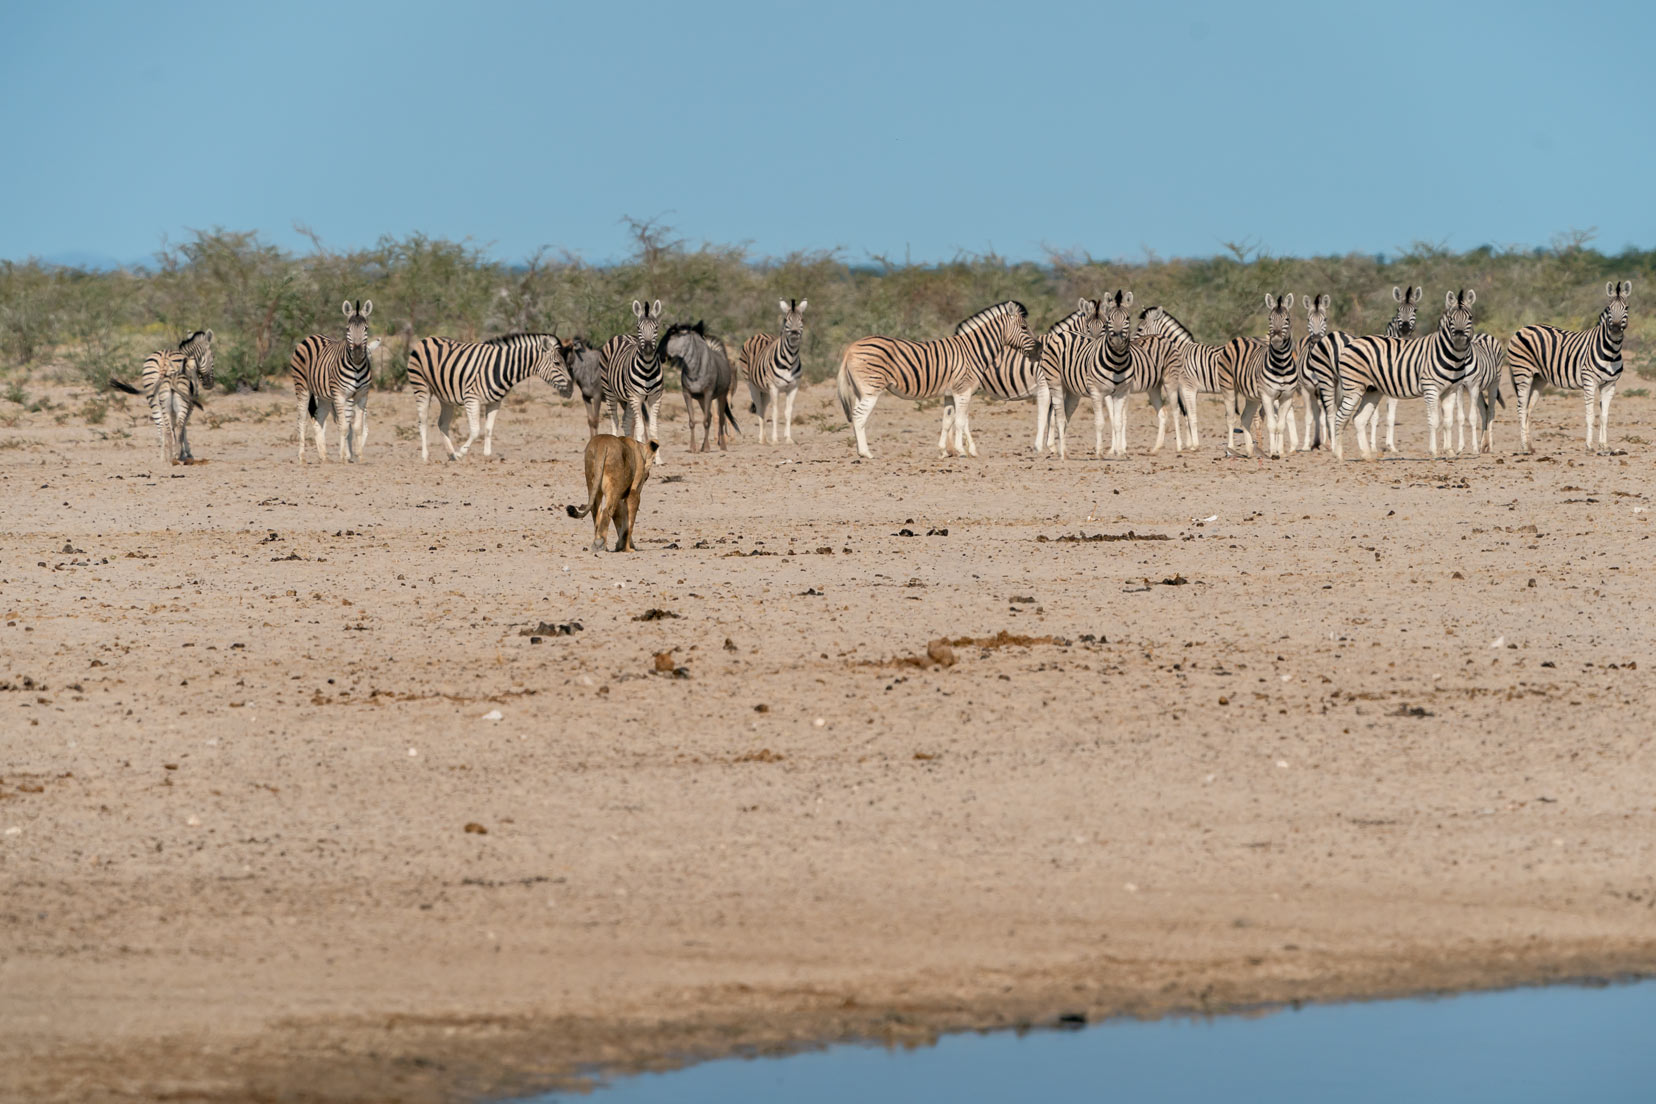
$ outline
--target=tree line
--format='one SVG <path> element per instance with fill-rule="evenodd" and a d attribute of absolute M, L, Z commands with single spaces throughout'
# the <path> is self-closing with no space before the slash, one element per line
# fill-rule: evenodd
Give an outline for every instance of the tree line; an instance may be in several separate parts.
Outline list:
<path fill-rule="evenodd" d="M 734 347 L 751 332 L 775 329 L 778 298 L 810 298 L 804 355 L 807 379 L 831 377 L 846 343 L 871 333 L 927 339 L 948 333 L 956 322 L 988 303 L 1018 298 L 1041 327 L 1067 314 L 1078 298 L 1131 287 L 1138 305 L 1164 305 L 1206 342 L 1264 333 L 1263 292 L 1330 293 L 1334 328 L 1377 333 L 1391 316 L 1393 285 L 1424 285 L 1428 308 L 1454 287 L 1478 289 L 1478 328 L 1504 337 L 1528 322 L 1589 325 L 1602 305 L 1605 281 L 1630 278 L 1636 283 L 1629 367 L 1644 368 L 1642 339 L 1656 319 L 1638 309 L 1638 295 L 1656 293 L 1656 250 L 1603 254 L 1590 246 L 1591 233 L 1572 233 L 1543 248 L 1452 251 L 1420 242 L 1393 256 L 1277 257 L 1235 242 L 1209 258 L 1124 261 L 1053 252 L 1043 262 L 1014 262 L 992 254 L 962 256 L 941 264 L 913 264 L 879 256 L 854 264 L 832 250 L 757 259 L 741 246 L 687 243 L 658 222 L 630 222 L 634 245 L 627 259 L 602 266 L 545 250 L 516 265 L 491 259 L 480 245 L 421 236 L 382 239 L 371 248 L 336 252 L 312 236 L 308 252 L 282 250 L 253 231 L 210 230 L 162 248 L 150 264 L 100 272 L 27 260 L 0 262 L 0 372 L 56 366 L 97 386 L 135 371 L 147 351 L 169 345 L 192 328 L 213 328 L 219 376 L 229 388 L 284 387 L 291 348 L 307 332 L 334 333 L 343 298 L 375 300 L 374 333 L 383 339 L 377 383 L 394 389 L 403 383 L 407 347 L 423 336 L 439 334 L 468 340 L 522 329 L 584 335 L 594 344 L 632 327 L 631 300 L 662 298 L 670 320 L 702 320 Z M 1421 316 L 1423 332 L 1435 325 L 1435 310 Z"/>

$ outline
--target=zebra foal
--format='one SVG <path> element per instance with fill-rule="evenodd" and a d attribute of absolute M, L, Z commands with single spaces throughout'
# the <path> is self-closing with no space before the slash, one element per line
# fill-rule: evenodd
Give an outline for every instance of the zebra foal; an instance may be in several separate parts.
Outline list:
<path fill-rule="evenodd" d="M 416 418 L 420 433 L 422 461 L 428 461 L 427 412 L 432 397 L 439 401 L 438 428 L 451 460 L 460 460 L 478 438 L 480 415 L 484 434 L 483 456 L 491 456 L 494 423 L 503 399 L 513 386 L 531 376 L 539 376 L 565 398 L 573 393 L 573 381 L 567 369 L 562 345 L 554 333 L 517 333 L 478 342 L 462 342 L 433 336 L 421 340 L 409 353 L 407 379 L 415 394 Z M 470 434 L 464 444 L 456 451 L 449 430 L 456 409 L 464 409 Z"/>
<path fill-rule="evenodd" d="M 783 419 L 783 439 L 790 443 L 793 404 L 800 384 L 805 311 L 808 300 L 780 299 L 781 318 L 780 334 L 754 334 L 743 343 L 738 358 L 738 377 L 746 382 L 752 402 L 750 412 L 759 415 L 759 443 L 764 444 L 764 427 L 767 410 L 771 420 L 771 443 L 776 445 L 780 396 L 786 395 Z"/>

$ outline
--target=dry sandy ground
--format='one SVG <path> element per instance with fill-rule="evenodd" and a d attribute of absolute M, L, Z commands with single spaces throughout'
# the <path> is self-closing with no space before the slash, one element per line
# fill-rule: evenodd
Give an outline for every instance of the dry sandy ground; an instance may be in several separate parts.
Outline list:
<path fill-rule="evenodd" d="M 419 463 L 407 395 L 379 395 L 365 464 L 296 467 L 286 396 L 213 397 L 193 440 L 206 465 L 163 469 L 136 399 L 96 427 L 35 413 L 0 431 L 0 681 L 0 1097 L 17 1100 L 453 1100 L 560 1083 L 597 1062 L 624 1068 L 851 1035 L 909 1040 L 952 1029 L 1656 970 L 1656 755 L 1651 746 L 1653 401 L 1616 401 L 1613 457 L 1583 455 L 1573 398 L 1542 409 L 1541 456 L 1516 458 L 1510 418 L 1493 458 L 1336 464 L 1324 454 L 1271 462 L 1147 455 L 1147 413 L 1135 403 L 1129 461 L 1037 461 L 1026 455 L 1028 406 L 977 407 L 981 460 L 936 459 L 937 410 L 885 401 L 872 423 L 876 462 L 853 464 L 829 386 L 806 393 L 795 447 L 757 446 L 751 425 L 727 454 L 687 457 L 680 412 L 647 495 L 637 556 L 594 555 L 562 505 L 580 499 L 584 419 L 537 386 L 500 417 L 501 462 Z M 897 664 L 939 637 L 988 639 L 1004 631 L 1040 643 L 955 647 L 952 668 Z M 544 621 L 582 627 L 538 642 L 520 631 Z M 1401 434 L 1406 449 L 1425 452 L 1418 409 Z M 1067 541 L 1129 532 L 1166 541 Z"/>

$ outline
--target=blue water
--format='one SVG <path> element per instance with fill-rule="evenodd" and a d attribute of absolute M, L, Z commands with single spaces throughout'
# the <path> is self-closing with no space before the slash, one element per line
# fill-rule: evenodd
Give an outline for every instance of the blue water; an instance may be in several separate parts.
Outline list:
<path fill-rule="evenodd" d="M 1609 1104 L 1656 1102 L 1656 982 L 1610 986 L 1533 988 L 1445 998 L 1309 1006 L 1257 1016 L 1108 1022 L 1081 1030 L 948 1036 L 933 1046 L 910 1050 L 847 1045 L 785 1057 L 709 1061 L 676 1072 L 618 1078 L 590 1096 L 557 1094 L 537 1098 L 538 1104 L 581 1101 L 591 1104 L 678 1104 L 783 1101 L 793 1104 L 873 1104 L 926 1101 L 1167 1102 L 1174 1104 L 1479 1104 L 1575 1101 Z"/>

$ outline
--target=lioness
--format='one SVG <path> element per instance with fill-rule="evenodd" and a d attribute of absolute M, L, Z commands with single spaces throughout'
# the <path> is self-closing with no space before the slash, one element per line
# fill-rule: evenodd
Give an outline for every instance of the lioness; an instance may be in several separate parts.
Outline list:
<path fill-rule="evenodd" d="M 632 535 L 644 483 L 647 479 L 659 446 L 656 441 L 641 442 L 631 438 L 599 433 L 590 439 L 584 454 L 585 473 L 588 490 L 588 503 L 583 506 L 570 505 L 566 507 L 569 516 L 577 518 L 592 514 L 595 527 L 594 552 L 604 551 L 607 530 L 612 522 L 617 532 L 617 552 L 635 551 Z"/>

